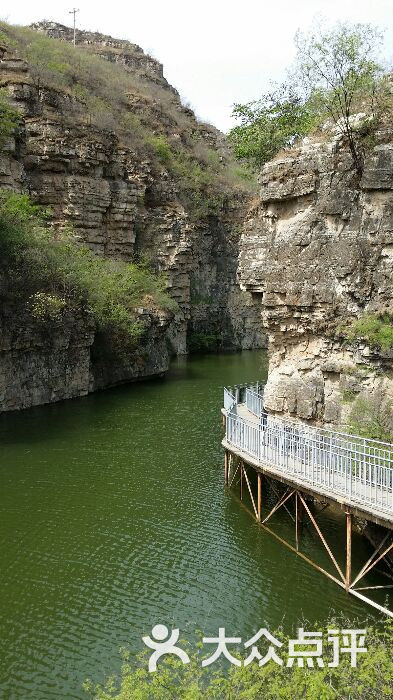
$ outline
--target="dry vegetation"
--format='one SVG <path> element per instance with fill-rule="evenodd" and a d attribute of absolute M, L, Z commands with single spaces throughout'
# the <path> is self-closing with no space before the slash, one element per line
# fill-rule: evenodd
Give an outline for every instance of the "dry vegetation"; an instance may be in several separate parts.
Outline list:
<path fill-rule="evenodd" d="M 198 122 L 189 108 L 183 106 L 176 92 L 142 70 L 134 67 L 133 56 L 135 49 L 132 44 L 123 46 L 122 56 L 130 55 L 131 67 L 115 61 L 119 55 L 119 47 L 105 47 L 105 57 L 101 46 L 83 45 L 75 47 L 68 42 L 51 38 L 30 28 L 11 26 L 0 22 L 0 41 L 27 61 L 31 80 L 38 91 L 49 89 L 68 97 L 62 117 L 114 132 L 123 144 L 151 160 L 154 168 L 166 168 L 178 182 L 180 195 L 184 203 L 197 218 L 217 213 L 236 189 L 240 192 L 252 189 L 253 183 L 247 172 L 232 159 L 230 151 L 219 143 L 221 138 L 214 128 Z"/>

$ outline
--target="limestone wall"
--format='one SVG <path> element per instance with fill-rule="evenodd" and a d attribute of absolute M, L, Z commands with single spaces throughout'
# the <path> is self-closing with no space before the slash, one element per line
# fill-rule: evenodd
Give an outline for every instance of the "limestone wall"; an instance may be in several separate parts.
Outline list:
<path fill-rule="evenodd" d="M 338 137 L 305 139 L 300 147 L 289 150 L 264 167 L 260 177 L 260 199 L 247 221 L 241 243 L 239 275 L 242 287 L 260 300 L 261 318 L 269 339 L 269 377 L 265 396 L 267 407 L 274 412 L 290 414 L 306 420 L 345 425 L 354 397 L 381 395 L 390 401 L 392 397 L 392 353 L 377 351 L 361 340 L 351 345 L 344 341 L 342 330 L 364 312 L 393 312 L 393 131 L 385 129 L 376 134 L 376 145 L 366 153 L 363 177 L 358 181 L 349 152 Z"/>
<path fill-rule="evenodd" d="M 145 344 L 135 356 L 121 362 L 89 357 L 92 338 L 66 329 L 60 333 L 55 344 L 50 332 L 47 339 L 36 341 L 34 327 L 30 328 L 25 345 L 14 349 L 11 339 L 0 355 L 0 373 L 6 398 L 0 402 L 0 410 L 64 398 L 118 382 L 163 373 L 167 368 L 171 354 L 186 353 L 196 337 L 209 338 L 211 350 L 259 347 L 266 341 L 259 319 L 259 309 L 248 292 L 241 291 L 236 278 L 240 233 L 249 200 L 235 189 L 226 206 L 218 216 L 195 219 L 179 196 L 178 184 L 167 168 L 152 161 L 148 151 L 125 145 L 113 131 L 97 127 L 78 116 L 74 98 L 65 91 L 38 84 L 17 51 L 2 46 L 0 50 L 0 85 L 6 88 L 23 118 L 18 134 L 0 151 L 0 187 L 29 193 L 37 203 L 50 208 L 53 227 L 61 227 L 71 224 L 78 237 L 98 255 L 128 260 L 140 257 L 148 258 L 155 269 L 167 275 L 169 293 L 178 302 L 179 310 L 173 319 L 156 317 L 149 319 Z M 198 125 L 192 112 L 181 105 L 179 97 L 163 77 L 162 66 L 133 45 L 83 31 L 78 36 L 78 42 L 93 44 L 98 53 L 107 52 L 103 59 L 120 62 L 127 71 L 138 70 L 139 79 L 158 82 L 169 93 L 172 106 L 188 120 L 190 135 Z M 162 121 L 160 128 L 174 129 L 170 118 L 152 99 L 142 108 L 149 111 L 150 119 Z M 207 125 L 202 134 L 210 148 L 223 148 L 223 136 Z M 54 35 L 60 30 L 62 38 L 69 41 L 71 37 L 60 25 L 50 24 L 36 29 Z M 130 96 L 130 110 L 138 112 L 141 96 Z M 10 389 L 12 364 L 16 369 L 14 390 Z M 51 348 L 57 346 L 57 360 L 51 360 Z M 13 323 L 3 312 L 3 325 Z M 36 370 L 37 370 L 36 386 L 30 375 Z M 76 376 L 73 380 L 66 379 L 71 372 Z M 26 393 L 21 387 L 27 383 Z M 12 328 L 8 337 L 14 337 Z"/>

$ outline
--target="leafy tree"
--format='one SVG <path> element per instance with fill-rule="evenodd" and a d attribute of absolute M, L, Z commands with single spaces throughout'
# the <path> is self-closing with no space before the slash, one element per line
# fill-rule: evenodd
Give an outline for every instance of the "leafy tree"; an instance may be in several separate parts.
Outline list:
<path fill-rule="evenodd" d="M 392 100 L 388 81 L 376 59 L 383 36 L 372 26 L 365 24 L 339 24 L 327 31 L 320 27 L 307 34 L 298 32 L 295 38 L 297 53 L 295 64 L 291 70 L 285 83 L 255 102 L 235 105 L 233 114 L 241 122 L 229 134 L 236 156 L 258 167 L 276 155 L 281 148 L 289 146 L 298 138 L 304 136 L 324 120 L 330 119 L 348 144 L 356 170 L 362 172 L 363 156 L 362 136 L 364 131 L 375 125 Z M 367 118 L 359 121 L 355 116 L 360 112 L 367 113 Z"/>
<path fill-rule="evenodd" d="M 296 74 L 300 85 L 309 100 L 313 101 L 318 111 L 330 117 L 348 144 L 356 168 L 360 173 L 362 169 L 362 154 L 357 134 L 355 116 L 360 110 L 372 118 L 377 117 L 378 98 L 383 92 L 382 69 L 375 59 L 382 40 L 382 34 L 369 24 L 349 24 L 341 23 L 328 31 L 320 27 L 308 34 L 297 33 L 295 40 L 297 49 Z"/>
<path fill-rule="evenodd" d="M 370 120 L 378 117 L 385 86 L 382 69 L 375 59 L 382 40 L 382 34 L 369 24 L 346 24 L 342 23 L 330 30 L 319 29 L 307 35 L 298 32 L 295 39 L 297 50 L 297 74 L 299 81 L 309 98 L 319 105 L 319 111 L 330 117 L 348 144 L 356 169 L 361 173 L 363 162 L 362 151 L 358 136 L 358 125 L 354 116 L 360 111 L 366 113 Z"/>
<path fill-rule="evenodd" d="M 235 156 L 239 159 L 249 162 L 254 168 L 258 168 L 276 155 L 279 150 L 292 144 L 294 140 L 307 134 L 315 124 L 315 115 L 311 106 L 285 84 L 264 95 L 257 101 L 244 104 L 235 104 L 233 112 L 233 116 L 240 120 L 240 124 L 232 129 L 228 135 L 234 148 Z"/>

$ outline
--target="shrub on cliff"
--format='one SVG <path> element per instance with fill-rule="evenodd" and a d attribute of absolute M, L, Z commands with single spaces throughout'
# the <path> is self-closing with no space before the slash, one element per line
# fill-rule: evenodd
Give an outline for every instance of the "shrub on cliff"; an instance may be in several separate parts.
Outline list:
<path fill-rule="evenodd" d="M 228 173 L 227 181 L 220 184 L 220 163 L 213 157 L 217 155 L 212 149 L 206 149 L 200 154 L 199 159 L 182 147 L 173 147 L 162 135 L 149 138 L 148 144 L 160 161 L 175 178 L 179 183 L 179 197 L 194 221 L 210 216 L 218 215 L 223 208 L 229 195 L 228 182 L 230 178 Z"/>
<path fill-rule="evenodd" d="M 0 147 L 4 145 L 9 138 L 14 132 L 20 121 L 20 114 L 10 104 L 8 95 L 4 89 L 0 89 Z"/>
<path fill-rule="evenodd" d="M 375 348 L 384 351 L 390 351 L 393 347 L 393 318 L 388 314 L 384 314 L 380 316 L 368 313 L 363 315 L 357 319 L 347 328 L 343 329 L 343 333 L 347 340 L 351 342 L 358 340 L 364 340 L 371 348 Z"/>
<path fill-rule="evenodd" d="M 120 342 L 134 343 L 143 332 L 143 326 L 138 319 L 137 307 L 174 310 L 177 305 L 166 295 L 164 278 L 149 271 L 146 266 L 98 257 L 85 247 L 78 245 L 72 231 L 56 232 L 46 224 L 46 212 L 32 203 L 27 195 L 0 190 L 0 253 L 2 272 L 10 282 L 3 294 L 8 300 L 21 302 L 32 317 L 41 322 L 60 320 L 64 312 L 83 309 L 92 315 L 99 330 L 117 336 Z"/>
<path fill-rule="evenodd" d="M 371 395 L 364 394 L 359 396 L 354 400 L 349 416 L 349 429 L 355 434 L 364 437 L 387 442 L 392 442 L 393 432 L 393 410 L 392 400 L 379 389 Z"/>
<path fill-rule="evenodd" d="M 283 148 L 292 144 L 296 139 L 306 135 L 312 129 L 316 122 L 316 116 L 311 107 L 288 86 L 283 85 L 262 96 L 259 100 L 244 104 L 235 104 L 233 112 L 233 116 L 241 123 L 231 130 L 229 136 L 237 158 L 248 162 L 253 167 L 258 168 L 271 159 Z"/>
<path fill-rule="evenodd" d="M 390 397 L 378 388 L 370 395 L 362 394 L 355 398 L 349 415 L 349 429 L 356 434 L 375 439 L 392 442 L 393 436 L 393 405 Z M 339 329 L 339 333 L 350 343 L 363 342 L 378 353 L 391 351 L 393 347 L 393 317 L 387 313 L 380 315 L 366 313 L 354 321 L 347 327 Z"/>

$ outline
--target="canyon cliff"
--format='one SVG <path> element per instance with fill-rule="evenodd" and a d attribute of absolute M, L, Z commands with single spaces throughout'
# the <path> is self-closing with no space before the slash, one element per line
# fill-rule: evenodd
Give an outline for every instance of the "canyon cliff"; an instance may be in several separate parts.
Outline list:
<path fill-rule="evenodd" d="M 242 236 L 239 271 L 241 286 L 260 300 L 262 321 L 269 339 L 269 374 L 265 395 L 265 405 L 270 412 L 297 417 L 309 422 L 348 426 L 349 417 L 359 399 L 374 410 L 390 406 L 393 394 L 392 367 L 393 353 L 390 348 L 381 349 L 360 334 L 348 339 L 347 332 L 353 322 L 365 313 L 378 319 L 393 312 L 393 131 L 387 127 L 381 127 L 366 148 L 362 176 L 356 172 L 351 156 L 342 139 L 331 130 L 322 131 L 320 135 L 306 138 L 298 146 L 287 149 L 263 167 L 260 177 L 260 197 L 249 216 Z"/>
<path fill-rule="evenodd" d="M 22 118 L 14 137 L 9 139 L 0 152 L 0 188 L 29 194 L 35 202 L 49 209 L 53 230 L 71 225 L 76 234 L 96 255 L 128 261 L 144 260 L 159 273 L 165 273 L 169 295 L 177 302 L 178 310 L 173 314 L 141 308 L 137 311 L 146 329 L 140 346 L 128 359 L 108 357 L 97 349 L 95 330 L 87 320 L 68 314 L 60 326 L 39 328 L 18 305 L 2 305 L 0 363 L 0 410 L 9 410 L 81 395 L 105 386 L 165 373 L 171 356 L 194 350 L 226 350 L 260 347 L 264 342 L 258 303 L 248 291 L 242 291 L 236 280 L 240 233 L 251 196 L 230 172 L 230 155 L 223 135 L 214 128 L 197 121 L 191 109 L 183 106 L 176 90 L 164 78 L 162 65 L 133 44 L 95 33 L 78 31 L 76 52 L 85 75 L 78 75 L 78 65 L 70 53 L 65 59 L 75 61 L 66 76 L 62 48 L 72 40 L 71 29 L 45 21 L 23 31 L 3 25 L 0 35 L 0 86 L 5 89 Z M 102 88 L 96 57 L 107 82 Z M 109 86 L 118 93 L 114 96 L 108 92 Z"/>

